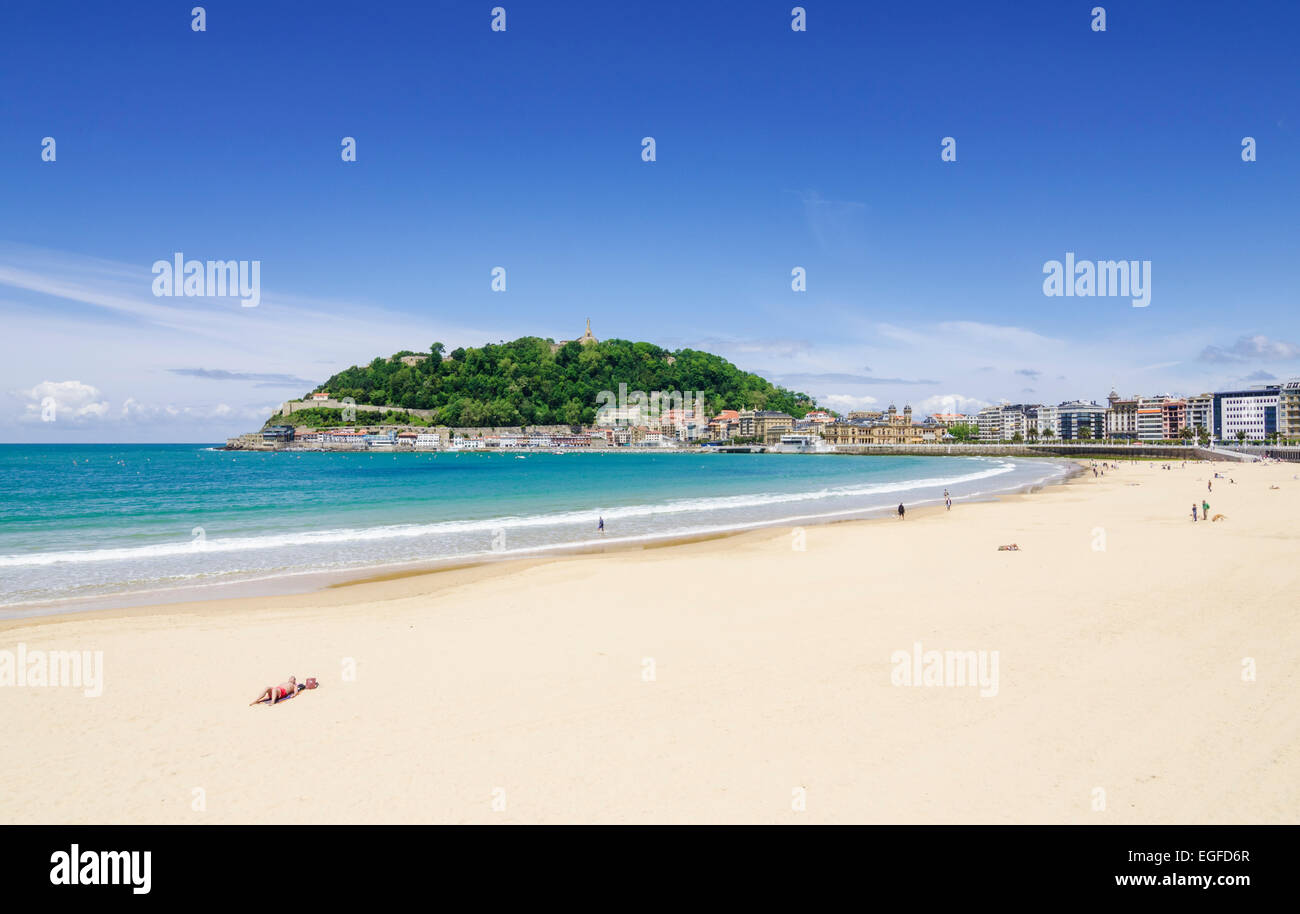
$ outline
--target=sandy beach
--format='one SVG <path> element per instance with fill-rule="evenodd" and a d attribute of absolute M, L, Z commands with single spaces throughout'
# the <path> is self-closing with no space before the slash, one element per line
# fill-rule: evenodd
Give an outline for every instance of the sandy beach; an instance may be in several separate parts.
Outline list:
<path fill-rule="evenodd" d="M 98 698 L 71 687 L 1 687 L 0 821 L 11 823 L 691 822 L 800 823 L 1292 823 L 1300 821 L 1299 561 L 1300 465 L 1133 463 L 1038 492 L 880 520 L 758 531 L 686 544 L 499 564 L 354 584 L 307 595 L 183 604 L 0 623 L 0 650 L 103 651 L 104 686 Z M 920 650 L 997 652 L 996 695 L 971 685 L 899 685 L 895 654 Z M 276 707 L 247 706 L 259 691 L 292 675 L 318 677 L 322 687 Z M 1204 498 L 1225 521 L 1192 523 L 1191 506 Z"/>

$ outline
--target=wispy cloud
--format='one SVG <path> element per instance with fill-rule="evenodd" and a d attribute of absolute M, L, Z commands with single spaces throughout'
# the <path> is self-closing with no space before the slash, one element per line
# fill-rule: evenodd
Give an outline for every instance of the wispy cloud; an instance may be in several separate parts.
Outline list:
<path fill-rule="evenodd" d="M 1300 345 L 1270 338 L 1263 334 L 1242 337 L 1229 347 L 1214 345 L 1206 346 L 1200 354 L 1199 361 L 1211 363 L 1237 363 L 1249 361 L 1287 361 L 1300 359 Z"/>
<path fill-rule="evenodd" d="M 834 255 L 858 254 L 866 249 L 868 240 L 866 215 L 868 211 L 868 204 L 858 201 L 834 199 L 825 199 L 818 191 L 805 191 L 800 193 L 806 225 L 821 251 Z"/>
<path fill-rule="evenodd" d="M 774 375 L 779 381 L 787 386 L 791 384 L 844 384 L 867 385 L 932 385 L 940 382 L 928 379 L 909 379 L 833 372 L 829 373 L 795 373 Z"/>
<path fill-rule="evenodd" d="M 288 374 L 262 373 L 199 368 L 170 368 L 166 371 L 176 375 L 214 380 L 222 380 L 256 382 L 256 387 L 295 387 L 314 386 L 317 382 L 304 378 Z"/>
<path fill-rule="evenodd" d="M 324 365 L 346 366 L 405 349 L 423 350 L 434 339 L 449 345 L 474 345 L 503 336 L 498 330 L 421 318 L 364 302 L 341 302 L 306 297 L 277 290 L 264 263 L 261 306 L 243 309 L 236 299 L 154 297 L 150 263 L 129 264 L 0 242 L 0 312 L 7 330 L 0 337 L 0 392 L 0 426 L 19 436 L 67 439 L 78 419 L 90 435 L 98 424 L 116 421 L 123 430 L 118 440 L 220 440 L 258 425 L 271 411 L 259 388 L 276 397 L 314 387 Z M 48 379 L 70 377 L 96 392 L 92 400 L 75 399 L 72 388 L 58 388 L 59 421 L 31 424 L 32 416 L 40 417 L 39 400 L 29 395 L 38 385 L 75 383 Z M 109 404 L 98 413 L 89 404 Z"/>

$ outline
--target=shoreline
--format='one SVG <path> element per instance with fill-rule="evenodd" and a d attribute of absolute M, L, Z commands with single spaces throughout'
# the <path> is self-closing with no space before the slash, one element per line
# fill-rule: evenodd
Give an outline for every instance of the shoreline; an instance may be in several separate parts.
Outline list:
<path fill-rule="evenodd" d="M 23 604 L 0 605 L 0 632 L 8 623 L 50 617 L 68 617 L 153 607 L 161 612 L 184 604 L 275 599 L 288 596 L 303 596 L 362 583 L 444 573 L 465 568 L 544 562 L 566 557 L 661 548 L 769 530 L 787 531 L 795 527 L 816 527 L 840 523 L 891 519 L 890 509 L 883 507 L 813 515 L 799 515 L 698 531 L 676 532 L 610 539 L 608 543 L 558 543 L 496 555 L 489 553 L 370 565 L 338 570 L 303 570 L 227 582 L 213 582 Z M 1028 493 L 1067 483 L 1086 471 L 1084 458 L 1043 458 L 1029 458 L 1075 465 L 1068 473 L 1024 483 L 1010 489 L 953 502 L 968 505 Z M 938 506 L 938 497 L 915 502 L 908 510 L 909 515 Z"/>

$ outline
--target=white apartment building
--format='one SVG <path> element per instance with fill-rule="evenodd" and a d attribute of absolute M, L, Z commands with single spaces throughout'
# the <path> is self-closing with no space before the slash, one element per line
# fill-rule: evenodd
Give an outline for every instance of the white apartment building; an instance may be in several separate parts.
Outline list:
<path fill-rule="evenodd" d="M 418 433 L 413 446 L 418 449 L 435 449 L 440 446 L 441 436 L 437 433 Z"/>
<path fill-rule="evenodd" d="M 1263 386 L 1244 390 L 1215 393 L 1215 437 L 1222 441 L 1237 441 L 1238 432 L 1243 432 L 1246 440 L 1262 440 L 1278 430 L 1278 410 L 1280 390 L 1279 386 Z"/>
<path fill-rule="evenodd" d="M 1203 428 L 1208 435 L 1214 427 L 1213 419 L 1214 411 L 1214 394 L 1206 393 L 1187 398 L 1187 427 L 1195 431 L 1199 428 Z"/>
<path fill-rule="evenodd" d="M 979 432 L 979 441 L 984 442 L 990 442 L 995 443 L 1001 440 L 1002 421 L 1001 416 L 1001 407 L 993 406 L 981 409 L 977 415 L 977 420 Z"/>
<path fill-rule="evenodd" d="M 1037 409 L 1035 428 L 1040 437 L 1046 437 L 1048 432 L 1054 437 L 1060 438 L 1060 420 L 1058 406 L 1040 405 Z"/>
<path fill-rule="evenodd" d="M 995 443 L 1013 439 L 1018 433 L 1023 439 L 1028 432 L 1029 421 L 1021 405 L 1003 405 L 981 409 L 978 415 L 979 437 L 981 442 Z"/>
<path fill-rule="evenodd" d="M 1136 411 L 1136 430 L 1138 440 L 1155 441 L 1166 439 L 1162 404 L 1169 398 L 1161 396 L 1147 398 L 1139 398 Z"/>

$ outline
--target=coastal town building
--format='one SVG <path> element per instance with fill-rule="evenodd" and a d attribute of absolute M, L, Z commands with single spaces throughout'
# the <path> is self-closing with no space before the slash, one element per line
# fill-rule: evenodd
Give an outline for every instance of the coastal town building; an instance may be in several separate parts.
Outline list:
<path fill-rule="evenodd" d="M 1172 440 L 1179 439 L 1184 429 L 1188 428 L 1187 400 L 1179 398 L 1168 398 L 1161 404 L 1162 416 L 1162 430 L 1166 440 Z"/>
<path fill-rule="evenodd" d="M 979 441 L 986 443 L 993 443 L 1016 440 L 1017 435 L 1022 441 L 1026 436 L 1031 423 L 1027 412 L 1028 407 L 1023 404 L 1002 404 L 981 409 L 977 418 L 979 430 Z"/>
<path fill-rule="evenodd" d="M 1137 439 L 1138 433 L 1137 411 L 1139 397 L 1123 398 L 1113 388 L 1108 397 L 1108 410 L 1106 416 L 1105 437 L 1116 439 Z"/>
<path fill-rule="evenodd" d="M 739 410 L 721 410 L 719 414 L 709 419 L 708 424 L 709 438 L 714 441 L 725 441 L 737 436 L 739 432 Z"/>
<path fill-rule="evenodd" d="M 1203 434 L 1207 435 L 1211 434 L 1213 428 L 1214 398 L 1213 393 L 1205 393 L 1187 398 L 1186 417 L 1186 425 L 1199 435 Z"/>
<path fill-rule="evenodd" d="M 1060 438 L 1060 426 L 1059 407 L 1054 405 L 1042 405 L 1036 408 L 1035 421 L 1032 429 L 1035 438 L 1044 439 Z"/>
<path fill-rule="evenodd" d="M 1097 439 L 1105 437 L 1107 408 L 1092 402 L 1072 401 L 1059 404 L 1058 409 L 1060 428 L 1060 438 L 1064 441 L 1075 441 L 1083 439 Z"/>
<path fill-rule="evenodd" d="M 1137 439 L 1143 441 L 1155 441 L 1165 438 L 1164 430 L 1163 409 L 1164 397 L 1145 397 L 1139 399 L 1135 413 L 1137 430 Z"/>
<path fill-rule="evenodd" d="M 822 427 L 822 436 L 826 444 L 835 446 L 874 445 L 912 445 L 941 442 L 947 433 L 946 427 L 931 420 L 920 423 L 913 422 L 911 406 L 906 406 L 900 414 L 894 405 L 890 405 L 880 420 L 857 420 L 831 423 Z"/>
<path fill-rule="evenodd" d="M 290 443 L 294 440 L 294 427 L 285 425 L 277 425 L 264 428 L 262 432 L 262 439 L 265 444 L 276 446 L 286 445 Z"/>
<path fill-rule="evenodd" d="M 756 439 L 763 443 L 777 443 L 781 435 L 792 431 L 794 420 L 790 414 L 777 411 L 753 410 L 745 410 L 738 413 L 739 437 Z"/>
<path fill-rule="evenodd" d="M 1242 390 L 1214 392 L 1214 438 L 1223 441 L 1232 441 L 1241 438 L 1248 440 L 1263 440 L 1278 431 L 1278 413 L 1280 390 L 1279 385 L 1263 385 Z"/>
<path fill-rule="evenodd" d="M 935 413 L 930 416 L 935 422 L 948 428 L 959 425 L 978 426 L 978 416 L 974 415 L 959 413 Z"/>
<path fill-rule="evenodd" d="M 1293 378 L 1281 384 L 1279 388 L 1277 414 L 1278 431 L 1281 436 L 1289 440 L 1300 439 L 1300 378 Z"/>

